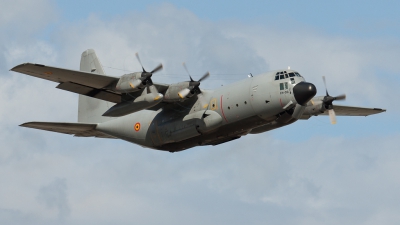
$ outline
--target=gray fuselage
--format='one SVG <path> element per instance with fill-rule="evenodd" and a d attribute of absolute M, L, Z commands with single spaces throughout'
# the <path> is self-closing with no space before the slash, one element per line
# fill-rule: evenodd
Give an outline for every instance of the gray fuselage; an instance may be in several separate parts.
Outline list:
<path fill-rule="evenodd" d="M 165 106 L 156 111 L 144 110 L 121 117 L 97 125 L 98 130 L 116 137 L 145 147 L 173 152 L 180 151 L 199 145 L 215 145 L 229 141 L 250 133 L 259 133 L 281 127 L 296 121 L 285 112 L 297 103 L 292 90 L 295 85 L 305 80 L 302 76 L 287 77 L 276 80 L 275 75 L 281 71 L 273 71 L 224 86 L 214 91 L 202 90 L 201 94 L 185 100 L 186 105 L 179 102 Z M 208 116 L 214 121 L 211 127 L 205 126 L 204 130 L 199 129 L 199 122 Z M 285 70 L 287 74 L 296 72 L 292 70 Z M 192 101 L 191 105 L 186 103 L 186 101 Z"/>

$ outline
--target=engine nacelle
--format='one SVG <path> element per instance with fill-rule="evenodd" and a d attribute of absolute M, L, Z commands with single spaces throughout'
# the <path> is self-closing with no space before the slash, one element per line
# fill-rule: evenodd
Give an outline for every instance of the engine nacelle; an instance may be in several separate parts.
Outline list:
<path fill-rule="evenodd" d="M 133 73 L 122 75 L 118 82 L 115 88 L 115 91 L 122 92 L 134 92 L 142 89 L 146 87 L 145 86 L 142 81 L 142 72 L 137 72 Z"/>
<path fill-rule="evenodd" d="M 320 114 L 324 113 L 325 109 L 322 103 L 322 101 L 313 101 L 313 104 L 308 104 L 304 111 L 304 112 L 301 118 L 299 119 L 308 119 L 312 116 L 316 116 Z"/>
<path fill-rule="evenodd" d="M 138 97 L 132 102 L 130 101 L 122 102 L 115 105 L 108 110 L 103 114 L 103 116 L 114 117 L 119 117 L 145 109 L 155 106 L 163 100 L 163 95 L 159 93 L 148 93 L 150 94 L 145 94 Z"/>
<path fill-rule="evenodd" d="M 165 93 L 164 100 L 165 102 L 169 102 L 184 101 L 185 99 L 185 98 L 181 98 L 178 93 L 182 90 L 189 87 L 189 82 L 179 82 L 181 83 L 171 84 Z M 191 93 L 190 93 L 185 97 L 188 98 L 189 98 L 194 95 Z"/>

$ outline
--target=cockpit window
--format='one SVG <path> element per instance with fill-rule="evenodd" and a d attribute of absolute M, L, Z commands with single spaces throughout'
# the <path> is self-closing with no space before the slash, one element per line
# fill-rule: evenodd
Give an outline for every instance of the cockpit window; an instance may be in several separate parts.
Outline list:
<path fill-rule="evenodd" d="M 298 72 L 294 72 L 280 71 L 281 72 L 276 72 L 275 79 L 276 80 L 280 80 L 289 78 L 298 77 L 302 77 Z M 294 79 L 290 79 L 292 84 L 294 83 Z"/>

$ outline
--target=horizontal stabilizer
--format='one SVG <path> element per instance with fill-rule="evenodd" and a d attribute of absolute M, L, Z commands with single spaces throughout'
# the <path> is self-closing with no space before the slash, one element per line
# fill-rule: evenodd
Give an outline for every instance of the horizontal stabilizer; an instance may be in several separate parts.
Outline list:
<path fill-rule="evenodd" d="M 348 106 L 334 105 L 333 108 L 334 109 L 337 116 L 367 116 L 384 112 L 386 112 L 386 110 L 384 109 L 376 108 L 372 108 L 356 107 Z M 321 115 L 329 115 L 328 112 L 328 110 L 327 110 Z"/>
<path fill-rule="evenodd" d="M 73 135 L 77 137 L 87 137 L 110 138 L 116 138 L 114 137 L 106 134 L 99 131 L 95 129 L 97 125 L 97 124 L 75 123 L 70 123 L 50 122 L 30 122 L 22 124 L 19 126 L 49 131 Z"/>

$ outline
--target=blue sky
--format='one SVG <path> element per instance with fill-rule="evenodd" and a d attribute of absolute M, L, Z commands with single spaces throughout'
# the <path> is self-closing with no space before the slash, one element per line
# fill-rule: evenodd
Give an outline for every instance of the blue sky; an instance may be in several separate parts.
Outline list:
<path fill-rule="evenodd" d="M 398 151 L 400 105 L 396 99 L 399 94 L 400 24 L 399 1 L 338 1 L 334 2 L 312 1 L 215 1 L 211 2 L 199 1 L 63 1 L 39 0 L 34 2 L 21 0 L 0 0 L 0 101 L 2 105 L 0 109 L 0 180 L 0 221 L 9 224 L 85 224 L 89 223 L 104 224 L 229 224 L 399 224 L 400 183 L 398 177 L 400 155 Z M 17 127 L 22 123 L 30 121 L 60 121 L 75 122 L 77 115 L 77 95 L 56 89 L 53 83 L 8 71 L 14 66 L 24 62 L 32 62 L 73 69 L 79 69 L 80 54 L 87 48 L 94 48 L 108 74 L 118 76 L 124 72 L 109 67 L 130 71 L 141 70 L 133 55 L 139 51 L 144 66 L 151 68 L 162 62 L 165 69 L 153 77 L 156 82 L 171 83 L 186 80 L 187 76 L 181 65 L 185 60 L 193 77 L 200 77 L 208 69 L 212 77 L 202 83 L 202 88 L 214 88 L 246 78 L 249 72 L 255 74 L 290 66 L 318 87 L 318 95 L 325 94 L 321 76 L 326 76 L 330 95 L 347 93 L 347 100 L 336 104 L 385 108 L 388 112 L 368 117 L 338 117 L 338 125 L 330 125 L 328 117 L 319 116 L 262 134 L 244 136 L 238 140 L 214 147 L 199 147 L 175 154 L 146 149 L 123 141 L 73 137 L 54 133 Z"/>
<path fill-rule="evenodd" d="M 56 5 L 62 18 L 71 21 L 81 20 L 87 18 L 88 14 L 93 13 L 97 14 L 105 18 L 109 18 L 130 13 L 137 13 L 161 4 L 172 4 L 179 8 L 189 10 L 200 18 L 215 22 L 229 20 L 260 24 L 272 22 L 277 26 L 285 30 L 296 29 L 296 25 L 301 25 L 331 35 L 336 35 L 355 36 L 361 38 L 370 38 L 374 37 L 395 38 L 399 36 L 399 30 L 400 24 L 397 10 L 400 5 L 399 1 L 343 1 L 327 2 L 310 0 L 306 1 L 253 1 L 251 2 L 241 1 L 233 3 L 230 1 L 215 1 L 211 2 L 203 1 L 160 1 L 150 0 L 145 2 L 139 1 L 129 1 L 119 0 L 113 1 L 113 3 L 85 0 L 80 2 L 56 1 Z M 152 16 L 151 13 L 147 16 Z"/>

